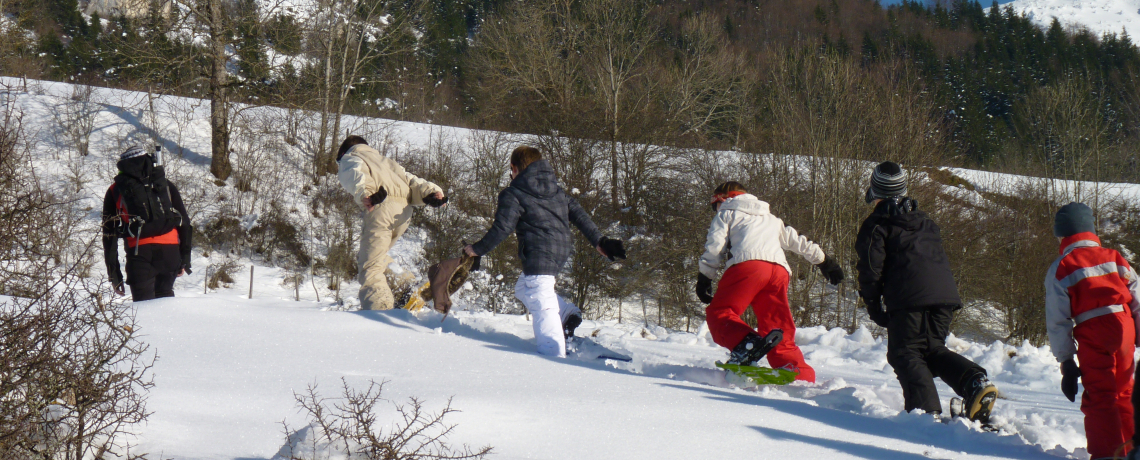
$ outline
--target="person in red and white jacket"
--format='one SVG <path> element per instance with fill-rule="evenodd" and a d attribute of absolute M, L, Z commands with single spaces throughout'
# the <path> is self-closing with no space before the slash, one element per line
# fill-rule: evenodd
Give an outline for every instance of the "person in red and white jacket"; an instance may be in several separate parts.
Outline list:
<path fill-rule="evenodd" d="M 772 214 L 767 203 L 750 194 L 737 182 L 726 182 L 715 189 L 712 205 L 718 211 L 709 228 L 704 253 L 700 260 L 697 287 L 697 296 L 707 304 L 706 315 L 710 334 L 716 343 L 731 350 L 728 364 L 750 365 L 766 356 L 771 367 L 787 369 L 797 374 L 797 380 L 815 382 L 815 371 L 805 361 L 802 353 L 795 343 L 795 327 L 787 295 L 790 271 L 784 250 L 795 252 L 819 268 L 833 285 L 840 283 L 844 275 L 838 264 L 817 245 Z M 727 248 L 730 255 L 714 296 L 711 292 L 712 283 L 721 263 L 721 255 Z M 751 304 L 759 325 L 755 331 L 739 317 Z"/>
<path fill-rule="evenodd" d="M 1133 436 L 1134 427 L 1131 397 L 1133 388 L 1134 354 L 1140 320 L 1140 282 L 1135 271 L 1116 250 L 1102 247 L 1097 236 L 1091 208 L 1081 203 L 1070 203 L 1060 208 L 1055 217 L 1054 233 L 1060 240 L 1060 255 L 1049 269 L 1045 279 L 1046 303 L 1046 324 L 1052 351 L 1061 365 L 1062 391 L 1070 401 L 1075 401 L 1078 377 L 1083 381 L 1085 389 L 1081 402 L 1089 453 L 1092 459 L 1113 458 L 1117 449 Z"/>

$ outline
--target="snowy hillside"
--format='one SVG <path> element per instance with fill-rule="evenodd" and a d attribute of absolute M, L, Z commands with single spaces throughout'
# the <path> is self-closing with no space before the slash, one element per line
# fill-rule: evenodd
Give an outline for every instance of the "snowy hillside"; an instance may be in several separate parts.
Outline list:
<path fill-rule="evenodd" d="M 1043 27 L 1048 27 L 1054 16 L 1065 26 L 1082 26 L 1087 28 L 1097 36 L 1107 33 L 1119 34 L 1126 29 L 1131 37 L 1140 31 L 1140 0 L 998 0 L 999 7 L 1012 6 L 1014 10 L 1025 14 L 1031 19 Z M 901 0 L 887 0 L 880 3 L 884 6 L 901 3 Z M 992 5 L 993 1 L 981 1 L 980 4 L 987 9 Z"/>
<path fill-rule="evenodd" d="M 1108 33 L 1119 34 L 1126 30 L 1131 37 L 1140 32 L 1140 0 L 1017 0 L 1009 3 L 1015 10 L 1023 13 L 1043 27 L 1047 27 L 1055 16 L 1064 25 L 1082 25 L 1098 36 Z"/>
<path fill-rule="evenodd" d="M 1003 394 L 994 411 L 995 433 L 959 420 L 943 423 L 928 415 L 902 413 L 902 393 L 885 358 L 886 343 L 863 328 L 849 335 L 841 329 L 803 328 L 796 338 L 819 377 L 818 384 L 757 388 L 727 377 L 712 366 L 727 353 L 712 343 L 702 326 L 689 333 L 650 325 L 627 310 L 622 324 L 610 319 L 585 322 L 577 331 L 633 358 L 632 362 L 550 358 L 536 355 L 528 317 L 488 312 L 460 296 L 456 313 L 445 320 L 433 312 L 350 312 L 355 288 L 346 284 L 347 306 L 334 302 L 326 283 L 315 281 L 295 291 L 284 280 L 293 274 L 246 253 L 230 287 L 203 292 L 207 268 L 222 262 L 227 255 L 194 253 L 195 273 L 178 280 L 177 297 L 137 305 L 142 337 L 158 355 L 148 409 L 154 413 L 139 433 L 139 451 L 164 459 L 270 459 L 286 445 L 282 422 L 297 430 L 308 422 L 295 406 L 294 394 L 315 383 L 325 396 L 338 396 L 341 380 L 360 390 L 371 380 L 387 382 L 384 397 L 397 403 L 415 395 L 437 411 L 452 397 L 452 443 L 494 447 L 494 459 L 572 459 L 595 458 L 668 459 L 726 458 L 1005 459 L 1086 458 L 1081 412 L 1059 393 L 1060 372 L 1048 348 L 1025 344 L 975 343 L 951 338 L 949 346 L 984 366 Z M 60 112 L 74 109 L 76 91 L 71 85 L 3 78 L 1 96 L 14 98 L 36 156 L 35 168 L 58 193 L 74 197 L 94 231 L 102 198 L 123 144 L 155 139 L 172 152 L 167 168 L 187 199 L 194 218 L 217 211 L 219 203 L 249 200 L 240 221 L 256 222 L 269 205 L 215 184 L 209 173 L 207 104 L 196 100 L 100 89 L 91 97 L 98 128 L 91 135 L 92 154 L 77 157 L 58 128 Z M 235 140 L 235 168 L 256 155 L 274 155 L 260 180 L 273 181 L 274 200 L 303 222 L 321 223 L 308 206 L 304 150 L 282 139 L 282 126 L 306 116 L 270 109 L 249 109 L 238 119 L 265 137 Z M 348 118 L 349 129 L 382 139 L 405 157 L 431 151 L 429 145 L 447 144 L 458 155 L 487 133 L 421 124 Z M 393 251 L 399 269 L 419 271 L 424 265 L 424 233 L 413 228 Z M 1013 182 L 1038 180 L 953 169 L 979 188 L 998 192 Z M 1131 199 L 1140 196 L 1140 185 L 1100 184 L 1101 193 Z M 381 411 L 381 423 L 391 423 L 394 413 Z M 953 393 L 939 383 L 944 403 Z M 978 195 L 962 187 L 953 193 Z"/>

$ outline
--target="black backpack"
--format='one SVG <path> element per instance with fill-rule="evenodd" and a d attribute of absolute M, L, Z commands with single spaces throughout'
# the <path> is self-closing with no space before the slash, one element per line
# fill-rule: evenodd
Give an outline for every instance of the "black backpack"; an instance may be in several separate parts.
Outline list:
<path fill-rule="evenodd" d="M 120 220 L 119 231 L 121 237 L 147 238 L 165 234 L 182 225 L 183 217 L 173 206 L 170 185 L 161 166 L 155 166 L 147 155 L 119 161 L 120 174 L 115 177 L 115 184 L 120 196 L 117 206 Z"/>

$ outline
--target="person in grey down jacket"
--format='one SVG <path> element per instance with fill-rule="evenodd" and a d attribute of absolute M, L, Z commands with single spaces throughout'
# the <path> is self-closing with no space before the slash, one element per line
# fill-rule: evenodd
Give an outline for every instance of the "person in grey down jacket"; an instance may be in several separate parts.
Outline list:
<path fill-rule="evenodd" d="M 515 294 L 533 316 L 533 326 L 539 354 L 565 357 L 566 351 L 565 340 L 573 335 L 573 330 L 582 322 L 580 309 L 555 293 L 556 276 L 570 257 L 572 246 L 570 223 L 574 225 L 601 254 L 611 259 L 626 257 L 621 240 L 604 237 L 578 202 L 562 190 L 550 165 L 533 146 L 520 146 L 512 152 L 510 163 L 512 180 L 509 187 L 500 192 L 494 221 L 489 231 L 481 240 L 464 248 L 465 253 L 472 257 L 486 255 L 513 232 L 517 235 L 519 256 L 524 270 L 515 287 Z"/>

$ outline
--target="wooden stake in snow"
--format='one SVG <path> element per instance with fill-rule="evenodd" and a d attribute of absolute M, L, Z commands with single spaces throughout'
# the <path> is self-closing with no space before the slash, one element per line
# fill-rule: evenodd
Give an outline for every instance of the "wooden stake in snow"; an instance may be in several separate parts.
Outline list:
<path fill-rule="evenodd" d="M 315 272 L 313 268 L 312 264 L 310 264 L 310 274 L 312 286 L 314 290 L 316 296 L 316 300 L 319 304 L 320 300 L 319 292 L 315 283 Z"/>
<path fill-rule="evenodd" d="M 252 299 L 253 288 L 254 278 L 254 267 L 251 263 L 250 277 L 250 281 L 249 294 L 248 299 Z"/>
<path fill-rule="evenodd" d="M 209 268 L 208 265 L 204 271 L 204 295 L 208 293 L 208 286 L 209 272 Z"/>

